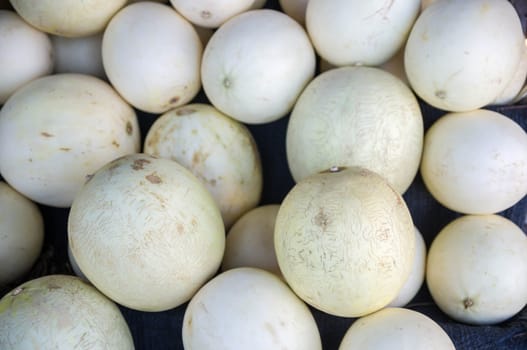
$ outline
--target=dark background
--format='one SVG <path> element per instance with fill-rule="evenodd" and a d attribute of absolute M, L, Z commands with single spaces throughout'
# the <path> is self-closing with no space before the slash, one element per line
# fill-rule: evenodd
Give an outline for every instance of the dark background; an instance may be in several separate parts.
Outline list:
<path fill-rule="evenodd" d="M 424 283 L 419 293 L 407 307 L 428 315 L 441 325 L 450 336 L 458 349 L 527 349 L 527 313 L 525 309 L 519 314 L 507 321 L 495 326 L 471 326 L 452 321 L 437 308 L 432 301 Z M 261 204 L 280 203 L 294 183 L 288 169 L 285 153 L 285 134 L 288 120 L 287 116 L 274 122 L 262 125 L 248 125 L 256 141 L 262 159 L 264 182 Z M 181 327 L 186 304 L 177 308 L 163 312 L 150 313 L 137 311 L 120 307 L 129 324 L 137 349 L 183 349 L 181 338 Z M 73 274 L 67 258 L 67 236 L 66 227 L 68 210 L 39 205 L 45 220 L 46 238 L 41 256 L 30 273 L 18 281 L 0 290 L 1 296 L 23 281 L 43 275 L 59 273 Z M 418 173 L 413 183 L 404 196 L 416 225 L 422 234 L 428 246 L 442 227 L 459 215 L 443 207 L 428 194 Z M 324 349 L 337 349 L 342 338 L 354 319 L 332 316 L 311 308 L 320 330 Z M 501 107 L 487 107 L 509 116 L 527 130 L 527 105 L 514 105 Z M 500 214 L 512 220 L 526 232 L 525 219 L 527 208 L 527 197 L 516 205 Z M 426 129 L 444 113 L 420 101 Z M 141 127 L 143 138 L 157 116 L 137 111 Z M 517 9 L 525 30 L 527 26 L 527 0 L 510 0 Z M 279 9 L 278 1 L 267 0 L 266 8 Z M 202 91 L 193 102 L 207 102 Z"/>

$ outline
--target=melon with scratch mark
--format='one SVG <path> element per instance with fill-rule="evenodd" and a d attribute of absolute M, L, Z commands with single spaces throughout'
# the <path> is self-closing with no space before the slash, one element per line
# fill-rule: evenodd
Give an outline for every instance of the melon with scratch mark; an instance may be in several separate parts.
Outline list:
<path fill-rule="evenodd" d="M 282 202 L 275 223 L 274 243 L 278 263 L 283 276 L 292 289 L 305 301 L 314 307 L 332 315 L 347 317 L 359 317 L 378 310 L 388 305 L 396 296 L 409 276 L 413 263 L 415 247 L 414 227 L 408 207 L 399 193 L 395 190 L 379 175 L 363 168 L 353 167 L 342 169 L 335 167 L 328 171 L 310 176 L 297 183 Z"/>
<path fill-rule="evenodd" d="M 225 245 L 225 231 L 220 212 L 210 193 L 191 172 L 173 160 L 152 157 L 146 154 L 132 154 L 108 163 L 93 175 L 75 198 L 68 217 L 68 238 L 72 254 L 80 269 L 89 281 L 112 300 L 127 307 L 143 311 L 159 311 L 171 309 L 189 300 L 204 283 L 215 274 L 221 263 Z"/>

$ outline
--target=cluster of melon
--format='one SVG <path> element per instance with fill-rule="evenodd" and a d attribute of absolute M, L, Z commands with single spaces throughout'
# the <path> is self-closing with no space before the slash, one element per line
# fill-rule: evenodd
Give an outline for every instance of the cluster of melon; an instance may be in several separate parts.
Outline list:
<path fill-rule="evenodd" d="M 0 299 L 0 348 L 16 348 L 49 342 L 66 349 L 91 345 L 119 349 L 133 349 L 133 336 L 117 305 L 144 312 L 166 311 L 187 303 L 181 333 L 185 349 L 322 348 L 321 336 L 310 307 L 336 317 L 356 318 L 341 341 L 340 350 L 392 347 L 453 349 L 455 343 L 432 318 L 406 307 L 425 282 L 436 305 L 453 320 L 473 324 L 496 324 L 516 315 L 527 303 L 527 235 L 513 222 L 499 213 L 518 204 L 527 194 L 527 132 L 515 121 L 486 107 L 521 102 L 527 73 L 527 47 L 518 14 L 508 0 L 438 0 L 434 1 L 282 0 L 274 6 L 263 0 L 182 0 L 158 1 L 96 0 L 77 2 L 49 0 L 11 0 L 12 9 L 0 10 L 0 260 L 0 287 L 20 280 L 40 255 L 44 238 L 44 221 L 38 205 L 68 209 L 67 239 L 71 263 L 78 276 L 50 275 L 23 282 Z M 265 163 L 248 126 L 269 123 L 288 117 L 284 153 L 294 184 L 281 203 L 262 205 Z M 403 196 L 420 175 L 429 195 L 460 216 L 436 233 L 428 248 Z M 425 130 L 420 101 L 445 112 Z M 147 130 L 141 130 L 140 117 L 156 119 Z"/>

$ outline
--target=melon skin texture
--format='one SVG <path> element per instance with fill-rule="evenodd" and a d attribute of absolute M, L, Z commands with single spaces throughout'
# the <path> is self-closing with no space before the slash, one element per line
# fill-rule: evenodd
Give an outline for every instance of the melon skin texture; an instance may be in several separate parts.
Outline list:
<path fill-rule="evenodd" d="M 80 1 L 58 0 L 10 0 L 12 6 L 28 23 L 42 31 L 47 33 L 69 37 L 81 37 L 95 34 L 104 30 L 107 24 L 110 20 L 122 7 L 126 5 L 127 0 L 86 0 Z"/>
<path fill-rule="evenodd" d="M 403 350 L 418 349 L 441 350 L 455 350 L 455 345 L 450 337 L 441 326 L 428 316 L 410 309 L 393 307 L 389 307 L 355 320 L 345 334 L 338 349 L 341 350 Z"/>
<path fill-rule="evenodd" d="M 479 325 L 497 324 L 515 315 L 527 305 L 527 236 L 519 227 L 507 218 L 497 215 L 464 215 L 451 222 L 440 231 L 431 244 L 428 255 L 426 277 L 427 285 L 433 299 L 440 309 L 453 319 L 465 323 Z"/>
<path fill-rule="evenodd" d="M 378 66 L 389 60 L 404 44 L 420 9 L 420 0 L 394 0 L 390 1 L 380 0 L 363 1 L 359 0 L 310 0 L 307 4 L 305 19 L 306 28 L 318 54 L 327 61 L 336 66 L 357 65 Z"/>
<path fill-rule="evenodd" d="M 95 77 L 83 74 L 66 73 L 45 76 L 29 82 L 15 92 L 0 110 L 0 172 L 7 183 L 30 199 L 41 204 L 57 207 L 70 207 L 74 197 L 89 175 L 111 160 L 138 151 L 140 147 L 140 129 L 135 111 L 108 83 Z"/>
<path fill-rule="evenodd" d="M 427 131 L 425 135 L 422 161 L 420 167 L 424 184 L 434 198 L 447 208 L 460 213 L 469 214 L 491 214 L 500 212 L 514 205 L 527 194 L 527 134 L 520 125 L 503 114 L 489 110 L 481 109 L 472 111 L 448 113 L 439 118 Z"/>
<path fill-rule="evenodd" d="M 263 183 L 263 176 L 260 155 L 255 141 L 250 131 L 246 126 L 222 113 L 209 104 L 194 103 L 173 109 L 158 117 L 149 129 L 145 139 L 143 151 L 154 156 L 174 160 L 188 169 L 197 176 L 211 193 L 219 206 L 226 229 L 230 228 L 234 222 L 244 213 L 257 206 L 260 201 Z"/>
<path fill-rule="evenodd" d="M 0 348 L 13 350 L 32 349 L 55 349 L 59 350 L 82 349 L 103 349 L 130 350 L 134 349 L 133 339 L 129 328 L 117 305 L 103 295 L 98 290 L 74 276 L 64 275 L 49 275 L 31 280 L 20 285 L 4 296 L 0 301 Z"/>
<path fill-rule="evenodd" d="M 0 287 L 11 283 L 20 278 L 29 271 L 38 258 L 42 249 L 44 238 L 44 223 L 42 214 L 38 206 L 30 200 L 15 190 L 4 181 L 0 181 Z"/>
<path fill-rule="evenodd" d="M 200 67 L 203 46 L 197 32 L 190 22 L 169 6 L 151 1 L 144 1 L 128 5 L 117 13 L 108 24 L 103 34 L 102 47 L 102 61 L 108 79 L 119 93 L 134 107 L 145 112 L 159 114 L 190 102 L 197 94 L 201 88 Z"/>
<path fill-rule="evenodd" d="M 237 120 L 247 124 L 262 124 L 272 122 L 285 116 L 292 108 L 302 90 L 315 74 L 316 62 L 315 53 L 308 36 L 303 27 L 290 17 L 279 11 L 268 9 L 259 9 L 245 12 L 230 19 L 215 31 L 204 50 L 201 68 L 201 75 L 204 92 L 211 103 L 219 110 Z"/>
<path fill-rule="evenodd" d="M 343 170 L 333 170 L 311 176 L 297 183 L 282 202 L 275 222 L 274 243 L 278 263 L 284 278 L 293 290 L 306 302 L 318 309 L 333 315 L 345 317 L 357 317 L 379 310 L 393 300 L 407 279 L 412 268 L 415 248 L 415 234 L 411 215 L 402 197 L 378 174 L 362 168 L 351 167 Z"/>
<path fill-rule="evenodd" d="M 297 182 L 305 177 L 335 166 L 360 166 L 373 171 L 386 178 L 391 185 L 401 193 L 405 192 L 412 182 L 417 173 L 421 157 L 424 133 L 422 116 L 418 102 L 414 94 L 402 81 L 391 74 L 378 68 L 366 67 L 342 67 L 327 71 L 314 78 L 303 91 L 293 109 L 287 126 L 286 141 L 287 162 L 293 178 Z"/>
<path fill-rule="evenodd" d="M 414 91 L 427 103 L 442 110 L 458 112 L 478 109 L 492 103 L 501 93 L 514 76 L 525 47 L 521 23 L 517 13 L 509 1 L 495 0 L 484 1 L 476 0 L 457 1 L 448 0 L 434 2 L 424 10 L 417 19 L 407 40 L 405 52 L 405 67 L 408 79 Z"/>
<path fill-rule="evenodd" d="M 90 282 L 115 302 L 139 311 L 162 311 L 176 307 L 189 300 L 196 291 L 219 270 L 225 246 L 225 231 L 220 212 L 210 193 L 191 172 L 174 161 L 150 156 L 146 154 L 132 154 L 115 160 L 107 164 L 94 174 L 75 198 L 68 217 L 68 238 L 72 254 L 80 269 Z"/>
<path fill-rule="evenodd" d="M 273 274 L 258 268 L 240 267 L 219 274 L 200 289 L 188 304 L 183 320 L 182 335 L 183 345 L 186 350 L 239 350 L 252 349 L 256 350 L 279 349 L 302 350 L 322 350 L 320 335 L 314 317 L 305 303 L 295 295 L 283 281 Z"/>
<path fill-rule="evenodd" d="M 10 95 L 26 83 L 34 79 L 50 74 L 53 69 L 54 54 L 49 36 L 28 24 L 15 11 L 0 10 L 0 52 L 3 52 L 0 56 L 0 105 L 4 104 Z"/>

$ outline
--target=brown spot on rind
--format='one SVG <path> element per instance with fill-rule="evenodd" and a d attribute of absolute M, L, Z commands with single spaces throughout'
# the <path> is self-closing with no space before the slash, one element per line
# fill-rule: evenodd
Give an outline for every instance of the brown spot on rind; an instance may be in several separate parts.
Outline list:
<path fill-rule="evenodd" d="M 173 97 L 169 100 L 169 104 L 176 104 L 180 99 L 180 97 L 179 96 L 175 96 Z"/>
<path fill-rule="evenodd" d="M 40 136 L 47 137 L 54 137 L 54 135 L 44 131 L 40 133 L 42 135 Z"/>
<path fill-rule="evenodd" d="M 67 147 L 62 147 L 58 149 L 65 152 L 67 152 L 71 150 L 71 148 Z"/>
<path fill-rule="evenodd" d="M 314 224 L 322 228 L 322 230 L 325 230 L 329 224 L 330 222 L 329 216 L 326 214 L 322 208 L 320 208 L 318 213 L 317 214 L 314 218 Z"/>
<path fill-rule="evenodd" d="M 49 284 L 48 287 L 49 290 L 57 290 L 61 288 L 59 285 L 55 284 Z"/>
<path fill-rule="evenodd" d="M 204 163 L 206 160 L 208 156 L 208 154 L 204 153 L 200 150 L 199 150 L 193 154 L 192 160 L 192 164 L 195 166 L 200 163 Z"/>
<path fill-rule="evenodd" d="M 176 227 L 176 229 L 179 234 L 183 234 L 184 232 L 184 226 L 180 223 L 178 223 Z"/>
<path fill-rule="evenodd" d="M 435 96 L 438 98 L 442 100 L 446 99 L 447 94 L 446 91 L 442 90 L 438 90 L 435 92 Z"/>
<path fill-rule="evenodd" d="M 145 159 L 136 159 L 131 166 L 133 170 L 142 170 L 144 169 L 144 165 L 147 164 L 151 163 L 149 160 Z"/>
<path fill-rule="evenodd" d="M 125 128 L 127 135 L 132 135 L 133 131 L 133 126 L 131 122 L 129 120 L 126 124 L 126 130 Z"/>
<path fill-rule="evenodd" d="M 155 173 L 153 173 L 146 176 L 145 177 L 150 183 L 154 184 L 158 184 L 162 183 L 162 179 Z"/>
<path fill-rule="evenodd" d="M 187 108 L 183 108 L 179 109 L 175 112 L 177 116 L 184 116 L 192 114 L 196 112 L 196 109 L 188 107 Z"/>
<path fill-rule="evenodd" d="M 210 11 L 206 10 L 202 10 L 204 11 L 201 11 L 200 15 L 203 19 L 207 19 L 211 18 L 212 15 Z"/>
<path fill-rule="evenodd" d="M 89 174 L 85 176 L 85 184 L 89 182 L 94 176 L 94 174 Z"/>
<path fill-rule="evenodd" d="M 116 147 L 117 148 L 121 147 L 120 146 L 120 144 L 115 140 L 113 140 L 112 143 L 112 145 Z"/>
<path fill-rule="evenodd" d="M 474 304 L 473 300 L 470 298 L 468 297 L 463 300 L 463 302 L 464 308 L 467 309 L 473 306 Z"/>

